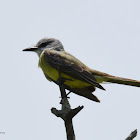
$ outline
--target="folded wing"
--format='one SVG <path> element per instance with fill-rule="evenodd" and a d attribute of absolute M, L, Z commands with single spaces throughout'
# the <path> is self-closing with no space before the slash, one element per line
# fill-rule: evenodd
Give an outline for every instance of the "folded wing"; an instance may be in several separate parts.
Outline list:
<path fill-rule="evenodd" d="M 59 53 L 59 51 L 51 50 L 46 50 L 42 53 L 44 53 L 44 58 L 47 63 L 48 63 L 54 68 L 58 70 L 60 70 L 60 72 L 65 73 L 65 74 L 70 76 L 76 79 L 78 79 L 88 83 L 92 85 L 93 86 L 97 87 L 104 90 L 104 89 L 96 80 L 93 74 L 90 73 L 85 65 L 80 61 L 73 56 L 68 53 L 64 51 L 60 51 Z"/>

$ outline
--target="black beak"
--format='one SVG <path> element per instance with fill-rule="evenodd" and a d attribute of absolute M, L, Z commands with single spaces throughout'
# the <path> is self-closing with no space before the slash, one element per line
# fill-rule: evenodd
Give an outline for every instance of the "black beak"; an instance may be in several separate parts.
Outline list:
<path fill-rule="evenodd" d="M 33 48 L 27 48 L 21 51 L 34 51 L 38 49 L 35 47 L 31 47 Z"/>

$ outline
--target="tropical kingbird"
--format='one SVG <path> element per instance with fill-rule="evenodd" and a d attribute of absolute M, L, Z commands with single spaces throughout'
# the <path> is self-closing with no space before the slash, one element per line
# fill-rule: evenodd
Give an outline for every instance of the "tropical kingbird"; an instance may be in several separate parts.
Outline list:
<path fill-rule="evenodd" d="M 113 76 L 99 71 L 94 70 L 88 67 L 79 60 L 64 50 L 64 48 L 62 44 L 59 40 L 52 38 L 42 38 L 34 47 L 25 49 L 22 51 L 32 51 L 37 53 L 39 57 L 39 67 L 41 67 L 46 77 L 49 81 L 52 81 L 58 85 L 60 84 L 59 81 L 60 75 L 58 74 L 61 74 L 61 78 L 64 80 L 63 84 L 65 88 L 66 89 L 81 96 L 85 97 L 91 100 L 98 102 L 100 102 L 98 98 L 94 95 L 91 93 L 97 88 L 95 87 L 105 90 L 100 84 L 100 83 L 105 82 L 115 83 L 133 86 L 140 87 L 140 81 Z"/>

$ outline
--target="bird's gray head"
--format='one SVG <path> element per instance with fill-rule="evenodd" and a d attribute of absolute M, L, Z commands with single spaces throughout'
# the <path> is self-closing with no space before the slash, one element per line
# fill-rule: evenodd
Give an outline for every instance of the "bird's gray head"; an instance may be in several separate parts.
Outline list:
<path fill-rule="evenodd" d="M 34 47 L 25 49 L 22 51 L 34 51 L 35 52 L 40 56 L 42 52 L 46 49 L 53 49 L 57 51 L 64 51 L 63 45 L 62 44 L 59 40 L 52 38 L 44 38 L 38 41 L 38 42 Z"/>

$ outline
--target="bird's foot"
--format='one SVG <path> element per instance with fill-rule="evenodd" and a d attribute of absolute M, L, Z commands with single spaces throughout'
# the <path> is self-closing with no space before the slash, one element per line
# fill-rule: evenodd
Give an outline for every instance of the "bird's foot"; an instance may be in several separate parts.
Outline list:
<path fill-rule="evenodd" d="M 66 94 L 66 98 L 69 99 L 71 98 L 67 96 L 72 92 L 70 91 Z M 58 97 L 61 98 L 63 97 Z"/>
<path fill-rule="evenodd" d="M 56 82 L 58 85 L 63 85 L 65 81 L 65 79 L 61 77 L 59 77 Z"/>
<path fill-rule="evenodd" d="M 71 92 L 70 90 L 66 95 L 68 96 Z M 70 97 L 69 96 L 69 98 L 70 98 Z"/>

